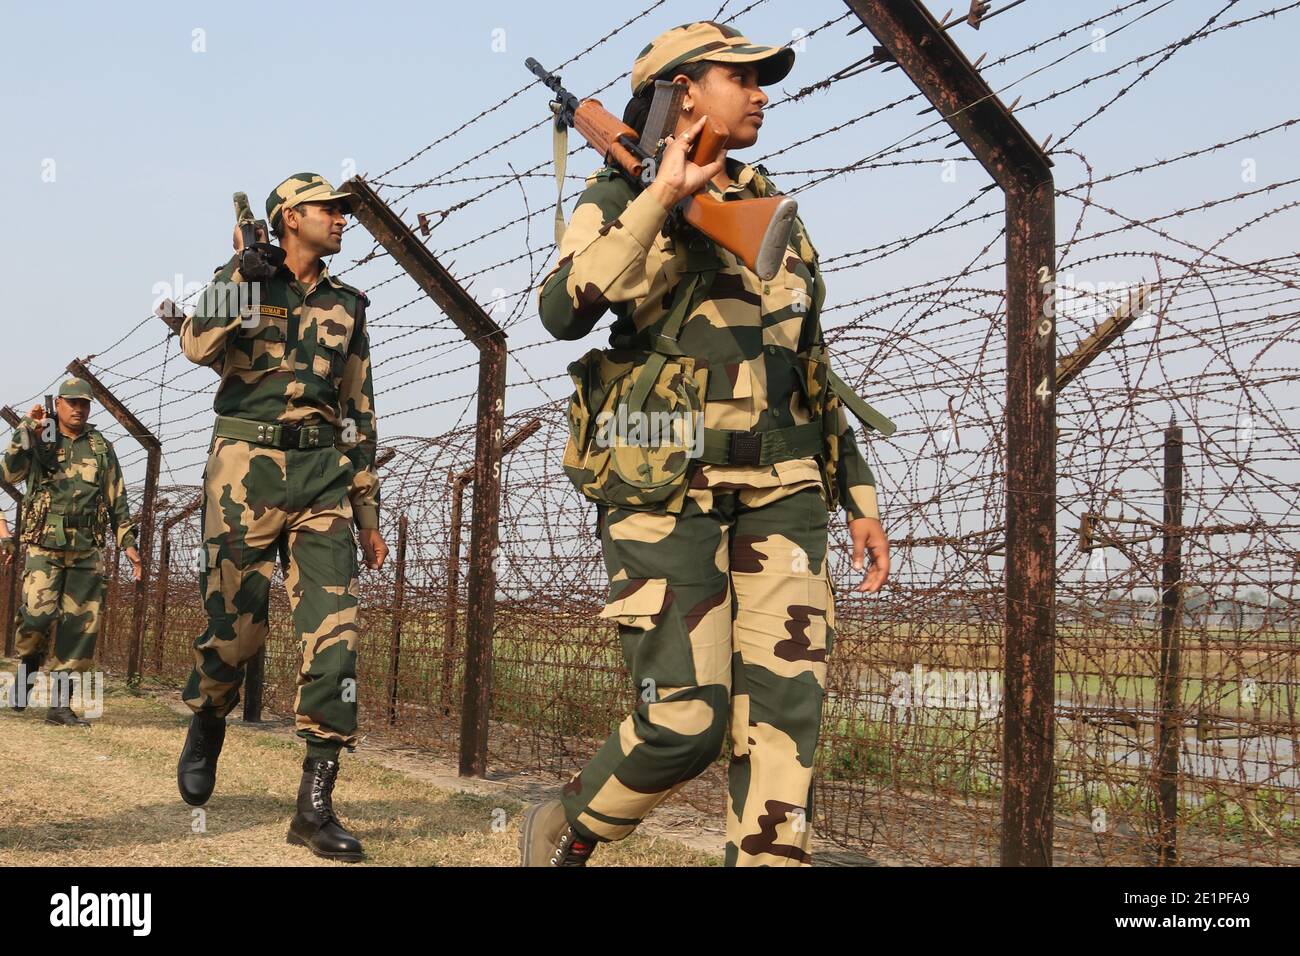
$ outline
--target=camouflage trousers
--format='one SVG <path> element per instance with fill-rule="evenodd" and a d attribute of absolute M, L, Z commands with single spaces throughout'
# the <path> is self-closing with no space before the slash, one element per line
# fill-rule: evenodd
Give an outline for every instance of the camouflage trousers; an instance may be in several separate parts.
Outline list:
<path fill-rule="evenodd" d="M 729 726 L 731 742 L 725 861 L 729 865 L 808 865 L 814 764 L 833 627 L 833 596 L 827 568 L 827 506 L 819 481 L 774 488 L 738 490 L 692 488 L 680 515 L 605 508 L 601 539 L 610 580 L 610 599 L 600 616 L 617 620 L 626 662 L 641 700 L 588 764 L 565 786 L 562 799 L 569 822 L 589 839 L 612 841 L 626 837 L 649 811 L 718 758 Z"/>
<path fill-rule="evenodd" d="M 274 565 L 283 547 L 287 552 L 285 583 L 301 661 L 294 704 L 297 734 L 320 748 L 356 745 L 357 557 L 348 489 L 354 471 L 350 461 L 334 448 L 281 450 L 218 437 L 214 443 L 204 474 L 203 534 L 200 588 L 208 621 L 194 644 L 195 667 L 184 690 L 184 700 L 194 711 L 207 710 L 225 716 L 237 705 L 245 666 L 265 643 L 269 630 L 268 606 Z"/>
<path fill-rule="evenodd" d="M 25 563 L 22 593 L 22 604 L 16 636 L 16 651 L 21 656 L 47 653 L 50 630 L 54 627 L 54 654 L 49 658 L 51 671 L 83 672 L 91 668 L 99 629 L 105 581 L 101 551 L 97 549 L 58 550 L 29 546 Z"/>

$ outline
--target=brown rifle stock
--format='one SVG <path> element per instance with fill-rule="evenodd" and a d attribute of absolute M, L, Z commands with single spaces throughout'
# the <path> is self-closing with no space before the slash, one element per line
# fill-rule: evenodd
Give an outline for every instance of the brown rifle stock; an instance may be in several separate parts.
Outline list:
<path fill-rule="evenodd" d="M 778 271 L 797 206 L 793 200 L 782 196 L 722 202 L 709 197 L 703 190 L 682 202 L 684 219 L 702 233 L 735 255 L 762 279 L 770 279 Z M 574 110 L 574 127 L 608 162 L 616 164 L 640 182 L 646 164 L 621 142 L 621 137 L 635 143 L 639 134 L 607 111 L 597 99 L 585 99 Z M 729 135 L 726 126 L 710 119 L 687 155 L 691 161 L 702 166 L 714 161 L 725 146 Z"/>

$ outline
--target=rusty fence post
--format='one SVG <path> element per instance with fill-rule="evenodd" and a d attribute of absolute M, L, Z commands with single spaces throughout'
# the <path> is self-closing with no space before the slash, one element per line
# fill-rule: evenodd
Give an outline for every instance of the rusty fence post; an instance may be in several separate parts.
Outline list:
<path fill-rule="evenodd" d="M 109 616 L 114 612 L 120 602 L 121 549 L 114 543 L 106 543 L 105 550 L 111 554 L 111 561 L 105 562 L 106 570 L 110 565 L 112 570 L 107 573 L 107 584 L 101 608 L 99 635 L 96 646 L 96 658 L 102 663 L 107 661 L 108 639 L 117 640 L 116 630 L 108 627 Z M 111 639 L 105 635 L 112 635 Z"/>
<path fill-rule="evenodd" d="M 472 509 L 471 560 L 467 592 L 466 663 L 460 740 L 459 771 L 462 776 L 480 776 L 485 773 L 491 692 L 491 663 L 495 602 L 494 558 L 497 546 L 500 499 L 500 466 L 506 373 L 506 334 L 362 178 L 354 177 L 345 183 L 355 217 L 480 351 L 477 397 L 475 449 L 475 490 Z"/>
<path fill-rule="evenodd" d="M 920 0 L 844 0 L 884 48 L 884 56 L 898 64 L 1004 192 L 1006 205 L 1006 252 L 1007 396 L 1005 409 L 1007 524 L 1006 532 L 1003 751 L 1000 856 L 1003 865 L 1050 865 L 1052 860 L 1054 767 L 1055 625 L 1054 601 L 1056 497 L 1055 450 L 1056 334 L 1053 303 L 1055 264 L 1054 185 L 1048 156 L 1008 110 Z"/>
<path fill-rule="evenodd" d="M 397 722 L 398 684 L 402 624 L 404 608 L 406 577 L 406 561 L 408 522 L 406 515 L 399 517 L 396 553 L 394 596 L 392 610 L 392 630 L 388 687 L 388 723 L 393 726 Z"/>
<path fill-rule="evenodd" d="M 148 591 L 152 566 L 152 546 L 154 515 L 161 458 L 161 443 L 110 390 L 96 378 L 82 360 L 74 359 L 67 367 L 68 372 L 87 381 L 97 399 L 136 441 L 145 448 L 147 455 L 146 473 L 139 522 L 139 550 L 142 567 L 141 581 L 135 582 L 133 608 L 133 629 L 128 655 L 127 675 L 129 684 L 136 684 L 140 679 L 142 651 L 148 611 Z"/>
<path fill-rule="evenodd" d="M 1182 740 L 1181 690 L 1181 621 L 1183 602 L 1182 558 L 1183 482 L 1183 430 L 1171 422 L 1164 435 L 1164 460 L 1161 642 L 1155 750 L 1157 756 L 1153 776 L 1156 780 L 1159 809 L 1157 864 L 1164 866 L 1177 864 L 1177 827 L 1180 751 Z"/>
<path fill-rule="evenodd" d="M 18 502 L 16 518 L 12 528 L 14 547 L 13 561 L 6 569 L 4 588 L 4 599 L 5 615 L 3 621 L 5 630 L 3 647 L 5 657 L 13 656 L 15 649 L 17 616 L 20 603 L 19 586 L 22 573 L 22 561 L 25 551 L 21 542 L 23 513 L 22 502 L 23 495 L 18 489 L 6 482 L 5 491 Z M 11 428 L 18 429 L 21 419 L 8 405 L 0 408 L 0 416 Z"/>
<path fill-rule="evenodd" d="M 254 657 L 246 663 L 243 702 L 243 721 L 251 723 L 261 722 L 264 693 L 266 642 L 264 642 Z"/>
<path fill-rule="evenodd" d="M 441 709 L 444 716 L 451 713 L 451 699 L 457 649 L 459 580 L 463 495 L 465 487 L 473 479 L 473 468 L 457 475 L 452 479 L 451 506 L 449 519 L 447 564 L 446 571 L 442 666 L 441 675 Z"/>
<path fill-rule="evenodd" d="M 3 590 L 0 594 L 0 621 L 4 627 L 3 652 L 6 657 L 13 656 L 14 651 L 17 608 L 16 587 L 17 577 L 21 574 L 20 561 L 21 556 L 20 545 L 23 494 L 9 482 L 0 482 L 3 489 L 16 503 L 16 516 L 11 531 L 14 550 L 10 564 L 5 568 Z"/>
<path fill-rule="evenodd" d="M 463 496 L 464 488 L 474 477 L 473 468 L 453 476 L 449 525 L 446 591 L 444 618 L 444 634 L 441 682 L 441 712 L 445 715 L 450 714 L 454 671 L 458 642 L 458 603 L 460 568 L 460 550 Z M 508 438 L 502 448 L 502 458 L 510 454 L 529 437 L 540 429 L 542 423 L 539 418 L 532 418 Z"/>
<path fill-rule="evenodd" d="M 162 668 L 167 612 L 167 593 L 170 575 L 171 541 L 171 532 L 176 525 L 192 516 L 202 505 L 203 495 L 201 491 L 188 505 L 164 521 L 161 532 L 155 618 L 155 635 L 153 653 L 154 670 L 161 674 Z"/>

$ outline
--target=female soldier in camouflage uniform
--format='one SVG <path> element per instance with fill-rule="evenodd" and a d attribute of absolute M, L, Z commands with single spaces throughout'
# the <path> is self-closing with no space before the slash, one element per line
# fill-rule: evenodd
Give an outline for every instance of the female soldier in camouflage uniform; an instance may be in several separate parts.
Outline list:
<path fill-rule="evenodd" d="M 651 184 L 641 192 L 609 166 L 591 177 L 560 245 L 560 260 L 539 293 L 542 322 L 557 339 L 576 340 L 588 334 L 607 309 L 614 313 L 610 351 L 590 353 L 570 370 L 578 385 L 565 470 L 597 505 L 610 590 L 602 616 L 616 621 L 640 702 L 585 768 L 565 786 L 562 799 L 536 805 L 526 813 L 520 842 L 524 865 L 584 865 L 596 842 L 623 839 L 655 806 L 718 758 L 728 726 L 731 733 L 726 861 L 730 865 L 807 865 L 814 761 L 834 619 L 827 555 L 828 512 L 839 501 L 848 509 L 855 569 L 869 550 L 872 566 L 858 590 L 877 592 L 888 574 L 887 542 L 879 520 L 874 480 L 840 408 L 828 398 L 818 315 L 825 293 L 815 250 L 797 223 L 779 273 L 764 282 L 733 255 L 685 227 L 664 226 L 674 205 L 702 188 L 721 201 L 774 194 L 763 171 L 726 157 L 701 168 L 685 158 L 707 115 L 727 125 L 730 150 L 755 144 L 768 97 L 759 87 L 782 80 L 794 62 L 793 50 L 753 45 L 732 28 L 706 21 L 675 28 L 655 39 L 635 61 L 626 123 L 643 124 L 655 78 L 687 83 L 683 113 Z M 691 413 L 702 437 L 681 454 L 656 458 L 628 449 L 638 441 L 626 434 L 604 449 L 613 411 L 655 406 Z M 658 377 L 635 385 L 647 365 Z"/>

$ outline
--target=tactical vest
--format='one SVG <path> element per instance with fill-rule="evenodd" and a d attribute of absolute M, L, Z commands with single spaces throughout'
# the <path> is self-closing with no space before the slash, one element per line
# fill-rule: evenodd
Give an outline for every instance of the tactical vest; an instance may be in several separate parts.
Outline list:
<path fill-rule="evenodd" d="M 598 503 L 636 509 L 679 512 L 684 503 L 692 460 L 718 465 L 765 466 L 794 459 L 815 458 L 820 466 L 830 508 L 838 502 L 839 437 L 842 402 L 868 427 L 892 434 L 893 425 L 849 390 L 828 367 L 819 324 L 820 302 L 814 302 L 800 338 L 801 350 L 795 355 L 795 369 L 812 418 L 808 423 L 753 432 L 728 431 L 702 427 L 709 372 L 707 362 L 685 354 L 678 341 L 686 319 L 708 299 L 714 279 L 724 264 L 718 245 L 689 226 L 681 226 L 672 236 L 685 266 L 666 315 L 655 325 L 625 337 L 612 336 L 610 350 L 593 349 L 567 368 L 576 388 L 568 409 L 570 432 L 563 468 L 583 495 Z M 602 421 L 626 422 L 639 415 L 642 422 L 665 413 L 686 423 L 681 432 L 655 444 L 621 444 L 601 435 Z M 761 167 L 755 167 L 754 188 L 759 197 L 777 192 Z M 620 172 L 606 166 L 596 177 L 615 178 Z M 700 439 L 692 449 L 692 435 Z"/>
<path fill-rule="evenodd" d="M 50 481 L 59 464 L 43 462 L 41 454 L 33 454 L 23 501 L 23 525 L 21 539 L 26 545 L 43 546 L 53 523 L 56 543 L 63 547 L 67 546 L 66 517 L 51 510 Z M 94 426 L 87 425 L 87 434 L 96 463 L 97 493 L 95 499 L 95 513 L 89 529 L 98 546 L 103 547 L 108 518 L 105 485 L 109 472 L 108 443 Z"/>

